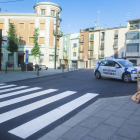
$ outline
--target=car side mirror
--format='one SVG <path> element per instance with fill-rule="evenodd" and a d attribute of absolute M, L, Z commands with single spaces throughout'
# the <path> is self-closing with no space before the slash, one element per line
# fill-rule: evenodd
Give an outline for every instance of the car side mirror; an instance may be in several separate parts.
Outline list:
<path fill-rule="evenodd" d="M 117 64 L 115 64 L 115 68 L 119 68 L 120 66 Z"/>

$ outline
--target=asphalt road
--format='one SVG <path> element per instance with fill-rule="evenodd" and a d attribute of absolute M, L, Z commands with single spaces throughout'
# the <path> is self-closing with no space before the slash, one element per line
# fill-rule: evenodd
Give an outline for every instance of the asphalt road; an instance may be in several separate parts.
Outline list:
<path fill-rule="evenodd" d="M 16 117 L 11 118 L 4 121 L 0 121 L 0 140 L 22 140 L 20 139 L 33 140 L 38 139 L 50 131 L 70 118 L 100 98 L 103 98 L 119 96 L 125 96 L 134 94 L 137 90 L 137 86 L 136 82 L 126 83 L 120 80 L 112 79 L 96 79 L 93 74 L 93 70 L 89 69 L 82 69 L 84 70 L 75 71 L 67 73 L 50 76 L 40 78 L 36 78 L 27 80 L 5 83 L 9 86 L 13 84 L 17 87 L 26 86 L 30 86 L 27 88 L 33 88 L 38 87 L 42 88 L 35 91 L 31 91 L 24 93 L 24 96 L 32 95 L 36 92 L 39 92 L 50 89 L 54 89 L 57 90 L 49 94 L 44 94 L 33 97 L 22 101 L 16 102 L 19 98 L 23 99 L 23 94 L 19 94 L 3 98 L 1 98 L 1 95 L 5 95 L 13 92 L 13 94 L 20 90 L 16 89 L 12 91 L 5 91 L 0 94 L 0 120 L 2 119 L 4 120 L 8 116 L 12 116 L 6 113 L 25 106 L 38 101 L 54 96 L 67 91 L 72 91 L 76 92 L 68 96 L 68 95 L 64 98 L 60 98 L 60 99 L 45 105 L 41 107 L 19 115 Z M 60 107 L 64 105 L 64 107 L 68 103 L 77 99 L 84 95 L 90 94 L 91 95 L 98 94 L 98 95 L 81 104 L 78 108 L 73 109 L 51 123 L 42 128 L 37 131 L 30 134 L 28 136 L 23 134 L 22 129 L 19 129 L 18 127 L 31 121 L 35 119 Z M 31 131 L 33 126 L 28 126 L 27 128 L 25 124 L 25 131 Z M 8 104 L 12 101 L 16 99 L 15 103 Z M 13 87 L 8 87 L 6 89 L 15 88 Z M 77 100 L 77 104 L 82 101 Z M 54 116 L 50 116 L 50 118 L 54 119 Z M 68 111 L 69 107 L 64 109 Z M 0 91 L 6 90 L 4 89 L 0 89 Z M 12 115 L 17 113 L 18 111 L 14 114 L 12 111 Z M 23 109 L 23 112 L 27 110 Z M 34 123 L 32 124 L 36 124 L 35 120 Z M 63 114 L 65 112 L 62 110 Z M 57 114 L 55 116 L 57 119 Z"/>

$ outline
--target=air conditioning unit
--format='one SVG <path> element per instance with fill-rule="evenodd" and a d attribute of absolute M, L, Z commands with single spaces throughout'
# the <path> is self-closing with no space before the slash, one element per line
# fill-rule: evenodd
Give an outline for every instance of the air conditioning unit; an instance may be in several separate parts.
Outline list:
<path fill-rule="evenodd" d="M 122 52 L 122 58 L 125 58 L 126 56 L 126 52 Z"/>

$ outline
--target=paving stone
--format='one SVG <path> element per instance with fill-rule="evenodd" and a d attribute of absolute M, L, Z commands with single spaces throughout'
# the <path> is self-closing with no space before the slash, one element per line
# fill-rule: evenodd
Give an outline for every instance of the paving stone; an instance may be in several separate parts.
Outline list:
<path fill-rule="evenodd" d="M 116 127 L 106 125 L 102 124 L 99 126 L 93 131 L 88 134 L 92 137 L 93 137 L 103 140 L 108 140 L 112 135 L 113 137 L 113 135 L 117 129 Z"/>
<path fill-rule="evenodd" d="M 119 127 L 124 123 L 126 119 L 121 117 L 116 116 L 112 116 L 108 118 L 104 123 L 105 124 L 117 127 Z"/>
<path fill-rule="evenodd" d="M 125 105 L 128 101 L 126 100 L 115 100 L 111 103 L 115 105 L 121 106 Z"/>
<path fill-rule="evenodd" d="M 118 111 L 113 114 L 113 115 L 122 117 L 127 118 L 133 113 L 133 111 L 124 109 L 119 109 Z"/>
<path fill-rule="evenodd" d="M 102 110 L 94 114 L 93 115 L 93 116 L 105 119 L 112 115 L 114 112 L 110 111 Z"/>
<path fill-rule="evenodd" d="M 90 117 L 88 118 L 79 124 L 80 126 L 84 126 L 85 127 L 94 129 L 96 127 L 101 124 L 104 120 L 104 119 L 94 117 Z"/>
<path fill-rule="evenodd" d="M 134 113 L 134 115 L 140 116 L 140 106 Z"/>
<path fill-rule="evenodd" d="M 137 109 L 139 107 L 138 104 L 134 103 L 135 102 L 132 102 L 128 103 L 121 108 L 133 111 Z"/>
<path fill-rule="evenodd" d="M 99 139 L 91 137 L 92 136 L 86 136 L 82 139 L 80 140 L 99 140 Z"/>
<path fill-rule="evenodd" d="M 126 123 L 134 125 L 136 125 L 140 126 L 140 116 L 131 115 L 127 120 Z"/>
<path fill-rule="evenodd" d="M 140 140 L 140 132 L 138 136 L 136 139 L 136 140 Z"/>
<path fill-rule="evenodd" d="M 128 139 L 130 138 L 123 137 L 116 135 L 115 134 L 111 140 L 134 140 L 132 139 Z"/>
<path fill-rule="evenodd" d="M 136 139 L 138 135 L 140 132 L 140 127 L 138 126 L 127 124 L 125 124 L 118 130 L 117 135 L 119 135 L 125 137 L 131 138 L 132 139 Z"/>
<path fill-rule="evenodd" d="M 62 139 L 71 140 L 80 140 L 85 136 L 91 131 L 91 129 L 79 126 L 76 126 L 70 130 L 61 137 Z"/>
<path fill-rule="evenodd" d="M 122 106 L 114 105 L 110 105 L 106 107 L 105 106 L 104 110 L 112 111 L 116 111 L 120 109 L 121 107 Z"/>

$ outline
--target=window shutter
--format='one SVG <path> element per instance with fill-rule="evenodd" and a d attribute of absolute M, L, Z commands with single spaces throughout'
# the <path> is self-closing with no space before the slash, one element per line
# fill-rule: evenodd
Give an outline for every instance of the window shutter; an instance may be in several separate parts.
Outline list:
<path fill-rule="evenodd" d="M 20 23 L 19 25 L 19 29 L 24 29 L 24 23 Z"/>
<path fill-rule="evenodd" d="M 40 37 L 40 44 L 44 44 L 44 37 Z"/>
<path fill-rule="evenodd" d="M 34 29 L 34 23 L 30 23 L 30 29 Z"/>
<path fill-rule="evenodd" d="M 34 43 L 34 37 L 29 37 L 29 43 Z"/>
<path fill-rule="evenodd" d="M 20 37 L 19 40 L 20 43 L 25 43 L 23 41 L 23 37 Z"/>
<path fill-rule="evenodd" d="M 45 30 L 45 23 L 40 23 L 40 30 Z"/>

